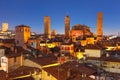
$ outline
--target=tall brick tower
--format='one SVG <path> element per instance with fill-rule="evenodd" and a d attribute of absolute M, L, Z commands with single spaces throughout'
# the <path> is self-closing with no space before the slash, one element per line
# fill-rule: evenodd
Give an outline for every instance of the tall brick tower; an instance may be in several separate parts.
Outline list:
<path fill-rule="evenodd" d="M 70 18 L 67 14 L 67 17 L 66 15 L 64 21 L 65 27 L 65 38 L 69 38 L 70 36 Z"/>
<path fill-rule="evenodd" d="M 101 39 L 103 36 L 103 23 L 102 12 L 98 12 L 98 16 L 97 25 L 97 39 Z"/>
<path fill-rule="evenodd" d="M 45 37 L 50 38 L 51 37 L 50 34 L 51 33 L 50 30 L 50 17 L 49 16 L 45 16 L 44 19 L 44 31 Z"/>

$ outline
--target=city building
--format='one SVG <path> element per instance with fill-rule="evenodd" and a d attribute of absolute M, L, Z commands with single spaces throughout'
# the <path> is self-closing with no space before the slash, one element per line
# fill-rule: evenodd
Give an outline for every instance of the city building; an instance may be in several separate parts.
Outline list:
<path fill-rule="evenodd" d="M 40 57 L 33 59 L 26 59 L 25 61 L 25 65 L 32 67 L 36 67 L 41 69 L 42 70 L 41 75 L 42 73 L 42 79 L 45 80 L 49 80 L 47 79 L 52 80 L 96 80 L 97 76 L 94 74 L 96 74 L 96 70 L 94 68 L 90 67 L 87 66 L 77 62 L 78 61 L 70 61 L 60 64 L 57 60 L 57 58 L 52 56 L 47 56 L 49 57 Z"/>
<path fill-rule="evenodd" d="M 68 53 L 73 54 L 74 52 L 74 45 L 71 43 L 64 43 L 60 45 L 60 51 L 63 53 Z"/>
<path fill-rule="evenodd" d="M 103 17 L 102 12 L 98 12 L 98 16 L 97 25 L 97 40 L 101 39 L 103 36 Z"/>
<path fill-rule="evenodd" d="M 2 23 L 2 29 L 0 31 L 0 39 L 13 39 L 15 34 L 13 30 L 9 30 L 8 27 L 8 23 Z"/>
<path fill-rule="evenodd" d="M 0 46 L 4 46 L 10 48 L 14 46 L 15 44 L 15 40 L 13 39 L 0 39 Z"/>
<path fill-rule="evenodd" d="M 30 27 L 25 25 L 18 25 L 20 26 L 16 26 L 15 29 L 15 40 L 16 46 L 20 46 L 23 47 L 24 45 L 28 40 L 29 38 L 30 40 L 31 30 L 30 32 Z"/>
<path fill-rule="evenodd" d="M 21 66 L 22 66 L 23 62 L 23 56 L 22 55 L 18 53 L 19 54 L 16 53 L 10 52 L 12 53 L 8 52 L 10 53 L 7 53 L 3 56 L 1 58 L 1 66 L 4 71 L 8 73 L 15 70 L 16 69 Z"/>
<path fill-rule="evenodd" d="M 8 79 L 11 80 L 41 80 L 41 70 L 39 68 L 33 67 L 24 66 L 20 66 L 20 67 L 10 73 L 9 72 Z"/>
<path fill-rule="evenodd" d="M 32 47 L 36 49 L 40 49 L 40 39 L 36 38 L 32 38 L 28 39 L 27 45 Z"/>
<path fill-rule="evenodd" d="M 105 49 L 104 47 L 101 47 L 97 45 L 87 44 L 89 45 L 85 46 L 85 55 L 88 57 L 99 57 L 100 58 L 103 53 Z"/>
<path fill-rule="evenodd" d="M 88 44 L 94 44 L 95 42 L 95 41 L 94 37 L 87 37 L 86 39 L 80 40 L 81 46 L 86 46 Z"/>
<path fill-rule="evenodd" d="M 64 19 L 65 29 L 65 38 L 69 38 L 70 36 L 70 18 L 67 14 L 67 17 L 66 15 Z"/>
<path fill-rule="evenodd" d="M 77 42 L 75 41 L 85 38 L 83 37 L 87 37 L 92 36 L 92 32 L 91 32 L 89 27 L 85 25 L 77 24 L 76 25 L 72 27 L 70 34 L 72 39 L 72 41 Z"/>
<path fill-rule="evenodd" d="M 56 30 L 52 30 L 51 34 L 51 38 L 55 38 L 57 34 Z"/>
<path fill-rule="evenodd" d="M 8 31 L 8 23 L 4 22 L 3 24 L 2 22 L 2 30 L 3 32 Z"/>
<path fill-rule="evenodd" d="M 49 16 L 45 16 L 44 19 L 44 33 L 45 37 L 50 38 L 51 38 L 51 37 L 50 24 L 50 17 Z"/>

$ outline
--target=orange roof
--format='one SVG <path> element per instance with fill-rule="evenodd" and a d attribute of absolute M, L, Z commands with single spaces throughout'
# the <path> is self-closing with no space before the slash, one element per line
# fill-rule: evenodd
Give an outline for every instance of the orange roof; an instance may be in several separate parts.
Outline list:
<path fill-rule="evenodd" d="M 34 71 L 39 72 L 40 72 L 42 71 L 38 68 L 25 66 L 22 66 L 13 71 L 9 73 L 9 78 L 14 78 L 22 76 L 29 75 L 30 73 L 34 73 Z"/>
<path fill-rule="evenodd" d="M 7 73 L 5 71 L 1 70 L 0 71 L 0 80 L 7 80 Z"/>
<path fill-rule="evenodd" d="M 56 57 L 51 55 L 51 56 L 42 57 L 32 58 L 31 60 L 37 63 L 42 66 L 50 64 L 55 63 L 57 62 L 57 58 Z"/>
<path fill-rule="evenodd" d="M 85 72 L 86 76 L 85 80 L 94 80 L 90 78 L 87 76 L 94 74 L 96 71 L 91 68 L 88 67 L 78 63 L 79 62 L 73 61 L 69 62 L 68 62 L 61 65 L 47 68 L 43 68 L 44 70 L 56 78 L 56 79 L 61 80 L 67 80 L 69 78 L 73 80 L 81 80 L 79 79 L 83 77 L 81 76 L 83 72 L 84 74 Z M 70 72 L 70 77 L 68 77 L 68 72 Z"/>

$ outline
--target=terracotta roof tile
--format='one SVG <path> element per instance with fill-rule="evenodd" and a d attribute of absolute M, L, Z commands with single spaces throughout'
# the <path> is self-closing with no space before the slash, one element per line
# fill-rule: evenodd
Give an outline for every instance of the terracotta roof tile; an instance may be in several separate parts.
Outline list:
<path fill-rule="evenodd" d="M 7 80 L 7 73 L 5 71 L 1 70 L 0 71 L 0 80 Z"/>
<path fill-rule="evenodd" d="M 104 49 L 104 47 L 99 45 L 94 45 L 88 44 L 89 45 L 85 46 L 85 49 L 95 49 L 100 50 Z"/>
<path fill-rule="evenodd" d="M 110 57 L 102 57 L 101 60 L 104 61 L 116 62 L 120 62 L 120 58 Z"/>
<path fill-rule="evenodd" d="M 30 27 L 23 24 L 21 25 L 15 26 L 18 27 L 26 27 L 30 28 Z"/>
<path fill-rule="evenodd" d="M 4 55 L 9 58 L 21 56 L 21 54 L 19 53 L 15 53 L 11 52 L 13 53 L 8 53 Z"/>
<path fill-rule="evenodd" d="M 29 73 L 34 73 L 34 71 L 39 72 L 41 72 L 41 70 L 37 68 L 33 67 L 22 66 L 13 71 L 9 73 L 9 78 L 13 78 L 22 76 L 27 75 L 31 74 Z"/>
<path fill-rule="evenodd" d="M 81 76 L 83 73 L 85 73 L 86 74 L 86 79 L 84 80 L 94 80 L 88 77 L 87 76 L 94 74 L 96 71 L 88 67 L 78 63 L 75 61 L 71 61 L 73 62 L 68 62 L 64 64 L 57 66 L 47 68 L 43 68 L 44 70 L 56 78 L 56 79 L 61 80 L 67 80 L 68 79 L 69 80 L 68 78 L 72 78 L 70 80 L 76 80 L 80 80 L 80 77 L 83 78 Z M 68 76 L 68 73 L 70 73 L 70 76 Z M 80 76 L 79 76 L 77 75 L 81 75 Z"/>
<path fill-rule="evenodd" d="M 57 62 L 57 58 L 54 56 L 45 56 L 47 57 L 42 57 L 32 58 L 31 60 L 37 63 L 42 66 L 50 64 L 55 63 Z"/>

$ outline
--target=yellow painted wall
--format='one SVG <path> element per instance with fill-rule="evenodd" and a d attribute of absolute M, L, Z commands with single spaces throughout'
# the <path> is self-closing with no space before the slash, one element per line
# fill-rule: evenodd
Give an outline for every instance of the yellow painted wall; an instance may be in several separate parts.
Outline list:
<path fill-rule="evenodd" d="M 85 54 L 89 57 L 100 57 L 101 53 L 101 51 L 99 50 L 87 49 L 85 49 Z"/>

